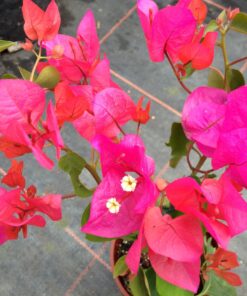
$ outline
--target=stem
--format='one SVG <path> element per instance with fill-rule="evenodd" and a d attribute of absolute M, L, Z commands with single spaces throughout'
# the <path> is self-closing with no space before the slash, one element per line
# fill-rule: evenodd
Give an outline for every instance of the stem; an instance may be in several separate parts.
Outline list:
<path fill-rule="evenodd" d="M 191 94 L 191 90 L 181 81 L 179 74 L 178 74 L 174 65 L 167 52 L 165 52 L 165 54 L 172 69 L 178 81 L 184 90 L 189 94 Z"/>
<path fill-rule="evenodd" d="M 73 193 L 69 194 L 67 194 L 62 196 L 63 201 L 64 200 L 67 199 L 75 198 L 77 195 Z"/>
<path fill-rule="evenodd" d="M 95 180 L 97 184 L 100 184 L 101 180 L 95 168 L 90 165 L 91 164 L 86 163 L 85 167 Z"/>
<path fill-rule="evenodd" d="M 228 84 L 227 77 L 227 71 L 229 66 L 229 62 L 226 49 L 226 34 L 225 32 L 221 32 L 221 37 L 222 35 L 221 42 L 221 47 L 223 55 L 225 69 L 224 78 L 224 86 L 226 91 L 230 91 L 229 82 Z"/>
<path fill-rule="evenodd" d="M 36 58 L 37 56 L 36 61 L 33 67 L 30 77 L 30 81 L 33 81 L 34 79 L 35 72 L 39 62 L 41 58 L 42 46 L 42 44 L 40 44 L 38 55 L 37 55 L 35 52 Z"/>
<path fill-rule="evenodd" d="M 94 179 L 98 185 L 99 183 L 100 185 L 101 179 L 96 170 L 96 167 L 93 166 L 88 163 L 86 163 L 84 167 L 85 167 Z M 63 151 L 68 152 L 72 152 L 74 151 L 67 146 L 63 147 L 65 148 L 62 148 Z"/>
<path fill-rule="evenodd" d="M 199 161 L 196 167 L 195 166 L 195 171 L 200 171 L 201 168 L 204 164 L 207 159 L 207 157 L 206 156 L 202 156 Z"/>
<path fill-rule="evenodd" d="M 137 135 L 139 135 L 140 131 L 140 127 L 141 123 L 139 120 L 137 127 Z"/>
<path fill-rule="evenodd" d="M 187 162 L 192 172 L 192 175 L 196 175 L 197 173 L 201 173 L 205 175 L 206 176 L 210 173 L 214 171 L 213 169 L 207 170 L 208 171 L 202 170 L 201 169 L 201 168 L 207 159 L 207 157 L 203 156 L 201 156 L 195 168 L 191 163 L 190 158 L 190 154 L 193 149 L 194 151 L 194 146 L 193 148 L 194 143 L 191 143 L 189 146 L 186 156 Z"/>
<path fill-rule="evenodd" d="M 247 56 L 243 57 L 234 61 L 231 62 L 227 65 L 230 66 L 231 66 L 241 62 L 247 60 Z"/>

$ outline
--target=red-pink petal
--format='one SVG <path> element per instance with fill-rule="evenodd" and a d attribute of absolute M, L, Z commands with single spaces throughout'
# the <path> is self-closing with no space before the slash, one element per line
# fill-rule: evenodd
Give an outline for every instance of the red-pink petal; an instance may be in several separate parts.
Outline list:
<path fill-rule="evenodd" d="M 156 253 L 173 259 L 179 261 L 189 262 L 198 259 L 202 255 L 203 249 L 203 237 L 201 227 L 199 221 L 191 216 L 185 215 L 173 219 L 168 215 L 162 216 L 160 209 L 161 208 L 155 207 L 148 210 L 145 216 L 144 226 L 144 230 L 145 236 L 147 240 L 148 246 Z"/>
<path fill-rule="evenodd" d="M 149 256 L 152 266 L 155 271 L 161 278 L 170 283 L 177 286 L 195 293 L 197 292 L 200 282 L 200 258 L 199 258 L 193 262 L 182 262 L 171 259 L 155 253 L 151 250 L 149 250 Z"/>
<path fill-rule="evenodd" d="M 0 91 L 1 95 L 0 106 L 0 133 L 5 134 L 7 127 L 16 123 L 17 122 L 21 124 L 26 129 L 28 129 L 31 120 L 32 125 L 36 126 L 44 110 L 45 106 L 45 92 L 41 87 L 34 83 L 26 80 L 10 79 L 2 79 L 0 82 Z"/>

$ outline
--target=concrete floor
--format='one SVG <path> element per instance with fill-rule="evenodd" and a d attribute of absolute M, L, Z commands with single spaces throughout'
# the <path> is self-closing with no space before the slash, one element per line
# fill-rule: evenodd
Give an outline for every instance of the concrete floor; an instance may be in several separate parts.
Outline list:
<path fill-rule="evenodd" d="M 63 220 L 58 223 L 49 223 L 45 229 L 30 229 L 28 240 L 22 240 L 9 242 L 0 248 L 0 296 L 58 296 L 67 295 L 80 296 L 115 296 L 120 295 L 112 279 L 109 263 L 109 245 L 91 243 L 85 240 L 84 236 L 80 231 L 80 222 L 81 214 L 88 200 L 75 199 L 63 203 Z M 88 7 L 92 8 L 96 16 L 99 35 L 102 41 L 102 52 L 106 52 L 111 62 L 113 79 L 123 87 L 135 100 L 143 95 L 152 100 L 152 112 L 153 118 L 147 127 L 143 128 L 142 135 L 147 146 L 148 153 L 155 158 L 157 165 L 157 173 L 161 172 L 167 179 L 171 180 L 186 173 L 187 169 L 185 163 L 181 163 L 176 171 L 166 167 L 169 157 L 169 150 L 164 144 L 169 137 L 171 121 L 179 121 L 179 114 L 186 95 L 171 74 L 167 63 L 154 64 L 149 61 L 143 36 L 136 13 L 134 10 L 135 0 L 58 0 L 63 20 L 62 33 L 75 35 L 77 24 Z M 25 157 L 26 163 L 25 174 L 28 178 L 30 184 L 35 182 L 40 192 L 54 192 L 68 193 L 72 191 L 68 177 L 56 169 L 52 173 L 45 171 L 29 155 Z M 232 241 L 231 248 L 239 254 L 241 265 L 239 270 L 245 285 L 237 291 L 239 296 L 247 296 L 247 254 L 245 249 L 247 245 L 247 233 Z M 28 67 L 30 63 L 30 56 L 23 51 L 13 54 L 5 54 L 0 57 L 0 74 L 7 72 L 14 72 L 12 64 Z M 246 36 L 229 33 L 228 46 L 230 60 L 245 55 L 247 49 Z M 62 136 L 77 152 L 89 157 L 88 144 L 78 136 L 70 126 L 66 126 Z M 197 74 L 186 83 L 192 89 L 207 82 L 207 70 Z M 245 0 L 228 1 L 218 0 L 219 5 L 239 7 L 243 10 L 247 10 Z M 214 5 L 209 5 L 209 16 L 216 16 L 220 10 Z M 0 155 L 0 167 L 8 168 L 9 162 Z M 216 66 L 220 61 L 220 56 L 217 51 L 215 59 Z M 169 0 L 158 0 L 159 4 L 163 5 L 168 4 Z M 240 40 L 237 46 L 235 40 Z M 243 63 L 240 67 L 245 70 Z"/>

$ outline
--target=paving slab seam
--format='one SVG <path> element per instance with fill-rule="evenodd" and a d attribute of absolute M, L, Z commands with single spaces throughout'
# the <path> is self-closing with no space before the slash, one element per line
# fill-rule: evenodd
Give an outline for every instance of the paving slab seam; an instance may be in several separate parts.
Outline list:
<path fill-rule="evenodd" d="M 88 273 L 90 271 L 97 261 L 96 257 L 93 257 L 86 267 L 83 269 L 75 279 L 74 281 L 65 293 L 64 296 L 71 296 L 73 292 L 78 286 L 83 279 Z M 105 243 L 103 243 L 102 247 L 99 252 L 99 256 L 103 255 L 103 254 L 106 249 L 108 245 Z"/>
<path fill-rule="evenodd" d="M 80 245 L 85 249 L 100 263 L 109 271 L 112 272 L 111 266 L 103 259 L 94 251 L 79 237 L 76 234 L 70 227 L 67 227 L 63 230 Z"/>
<path fill-rule="evenodd" d="M 163 167 L 157 174 L 155 177 L 155 181 L 160 178 L 166 173 L 170 166 L 170 161 L 169 161 L 165 163 Z"/>
<path fill-rule="evenodd" d="M 111 69 L 111 74 L 123 82 L 131 87 L 136 90 L 143 95 L 154 101 L 177 116 L 180 117 L 181 117 L 181 113 L 180 112 L 169 105 L 165 103 L 158 98 L 153 95 L 140 87 L 118 73 Z"/>
<path fill-rule="evenodd" d="M 118 21 L 113 26 L 101 39 L 100 42 L 100 44 L 102 44 L 117 30 L 122 24 L 123 23 L 129 18 L 136 9 L 137 5 L 136 4 L 131 8 L 130 8 L 124 16 Z"/>

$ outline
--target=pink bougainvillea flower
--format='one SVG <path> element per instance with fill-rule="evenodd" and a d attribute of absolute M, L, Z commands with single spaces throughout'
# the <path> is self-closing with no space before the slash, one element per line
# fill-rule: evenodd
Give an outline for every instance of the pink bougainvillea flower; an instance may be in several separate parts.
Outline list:
<path fill-rule="evenodd" d="M 31 0 L 23 0 L 22 12 L 24 19 L 24 30 L 29 39 L 42 41 L 49 40 L 53 39 L 57 34 L 60 27 L 61 20 L 58 8 L 54 0 L 51 1 L 45 12 Z"/>
<path fill-rule="evenodd" d="M 199 87 L 190 94 L 185 102 L 182 114 L 182 124 L 187 137 L 192 141 L 193 141 L 197 144 L 199 148 L 206 156 L 211 157 L 213 154 L 218 144 L 218 141 L 225 115 L 226 109 L 227 97 L 227 93 L 223 90 L 207 87 Z"/>
<path fill-rule="evenodd" d="M 191 43 L 185 44 L 181 49 L 179 52 L 178 57 L 179 55 L 179 60 L 184 64 L 191 62 L 192 68 L 197 69 L 195 70 L 200 70 L 204 69 L 208 67 L 212 64 L 214 56 L 214 51 L 215 45 L 217 38 L 218 33 L 216 32 L 208 32 L 202 40 L 203 35 L 204 31 L 203 27 L 194 37 Z"/>
<path fill-rule="evenodd" d="M 55 89 L 55 103 L 56 101 L 55 110 L 56 118 L 57 118 L 59 126 L 62 126 L 64 122 L 72 122 L 82 116 L 85 111 L 90 109 L 90 100 L 88 94 L 90 97 L 90 92 L 88 92 L 88 86 L 71 86 L 65 81 L 58 84 Z M 92 93 L 91 96 L 92 98 Z"/>
<path fill-rule="evenodd" d="M 135 135 L 126 135 L 121 141 L 120 143 L 115 143 L 103 136 L 97 136 L 92 143 L 94 147 L 100 154 L 101 165 L 103 176 L 109 171 L 113 168 L 118 171 L 123 173 L 130 168 L 135 172 L 140 175 L 145 176 L 153 176 L 155 168 L 154 160 L 146 154 L 144 144 L 141 138 Z M 111 153 L 107 152 L 111 150 Z"/>
<path fill-rule="evenodd" d="M 152 205 L 156 201 L 158 193 L 156 187 L 151 178 L 154 172 L 154 162 L 145 153 L 145 148 L 141 140 L 138 136 L 130 135 L 126 135 L 120 143 L 116 144 L 105 137 L 101 136 L 97 137 L 93 142 L 94 147 L 98 150 L 100 154 L 103 176 L 103 180 L 94 193 L 91 206 L 90 217 L 87 223 L 82 227 L 82 231 L 88 233 L 109 238 L 120 237 L 131 233 L 139 229 L 143 220 L 143 216 L 148 206 Z"/>
<path fill-rule="evenodd" d="M 3 99 L 0 103 L 0 110 L 1 114 L 0 125 L 0 151 L 4 152 L 7 157 L 16 157 L 27 153 L 32 152 L 40 164 L 50 170 L 53 166 L 53 162 L 46 156 L 42 150 L 46 141 L 51 141 L 55 146 L 57 150 L 57 157 L 59 157 L 61 147 L 63 147 L 63 143 L 53 109 L 51 102 L 48 104 L 47 111 L 47 117 L 46 121 L 42 121 L 41 117 L 45 107 L 45 95 L 44 90 L 34 83 L 23 80 L 1 80 L 0 85 L 0 89 Z M 42 128 L 40 128 L 39 123 L 42 123 Z M 11 87 L 14 83 L 15 88 Z"/>
<path fill-rule="evenodd" d="M 121 88 L 114 82 L 113 82 L 111 77 L 110 70 L 110 62 L 107 57 L 106 54 L 103 59 L 100 61 L 98 63 L 95 67 L 90 76 L 90 85 L 93 87 L 94 93 L 97 93 L 106 88 L 110 87 Z"/>
<path fill-rule="evenodd" d="M 77 29 L 77 37 L 82 43 L 83 47 L 82 54 L 85 55 L 87 60 L 91 63 L 93 63 L 98 56 L 99 54 L 100 49 L 100 45 L 97 33 L 96 24 L 93 12 L 91 10 L 87 10 Z"/>
<path fill-rule="evenodd" d="M 99 61 L 99 56 L 100 46 L 97 34 L 95 21 L 94 16 L 91 10 L 88 10 L 81 21 L 78 27 L 77 32 L 77 38 L 72 37 L 67 35 L 58 34 L 53 40 L 43 43 L 43 46 L 46 48 L 48 56 L 53 56 L 54 48 L 60 47 L 61 50 L 63 50 L 63 56 L 57 59 L 53 58 L 49 59 L 49 63 L 57 68 L 61 74 L 63 80 L 67 80 L 72 82 L 79 83 L 82 81 L 86 81 L 87 79 L 92 73 Z"/>
<path fill-rule="evenodd" d="M 166 52 L 175 63 L 178 59 L 178 53 L 184 45 L 191 42 L 196 28 L 196 21 L 191 12 L 188 8 L 179 6 L 168 6 L 158 11 L 156 4 L 152 1 L 140 0 L 138 3 L 138 12 L 145 36 L 151 60 L 155 62 L 162 62 Z"/>
<path fill-rule="evenodd" d="M 45 92 L 41 87 L 36 84 L 26 80 L 10 79 L 2 79 L 0 82 L 1 99 L 0 102 L 0 134 L 4 134 L 7 127 L 13 122 L 19 122 L 25 129 L 29 129 L 30 122 L 36 126 L 44 110 L 45 106 Z"/>
<path fill-rule="evenodd" d="M 168 215 L 162 216 L 160 209 L 156 207 L 147 209 L 144 219 L 144 222 L 140 229 L 138 238 L 131 247 L 126 258 L 126 262 L 132 273 L 136 274 L 138 271 L 142 249 L 147 246 L 149 247 L 148 252 L 151 264 L 156 273 L 163 279 L 182 288 L 195 292 L 197 292 L 200 280 L 200 260 L 203 250 L 203 236 L 199 221 L 192 217 L 186 215 L 173 219 Z M 179 273 L 175 273 L 177 269 Z"/>
<path fill-rule="evenodd" d="M 232 10 L 231 9 L 230 7 L 227 11 L 227 17 L 229 20 L 233 20 L 236 15 L 240 13 L 240 9 L 238 8 L 236 8 Z"/>
<path fill-rule="evenodd" d="M 148 102 L 145 108 L 145 110 L 142 106 L 144 98 L 145 97 L 142 97 L 138 100 L 136 108 L 136 112 L 134 113 L 133 120 L 137 122 L 142 124 L 146 124 L 149 120 L 150 119 L 150 115 L 151 101 Z"/>
<path fill-rule="evenodd" d="M 26 38 L 26 39 L 25 43 L 20 43 L 21 47 L 25 50 L 28 51 L 32 51 L 33 49 L 33 44 L 30 40 Z"/>
<path fill-rule="evenodd" d="M 205 197 L 209 203 L 208 213 L 212 212 L 212 216 L 216 214 L 216 219 L 219 215 L 219 218 L 227 222 L 228 229 L 231 236 L 232 237 L 243 232 L 247 229 L 247 204 L 238 191 L 227 174 L 223 174 L 218 181 L 214 180 L 205 180 L 202 184 L 202 189 Z M 212 196 L 216 197 L 212 200 Z M 211 197 L 210 199 L 209 194 Z"/>
<path fill-rule="evenodd" d="M 196 219 L 190 216 L 186 215 L 181 216 L 173 219 L 168 215 L 162 216 L 160 208 L 156 207 L 149 210 L 145 216 L 144 225 L 144 232 L 146 240 L 148 245 L 154 252 L 164 256 L 168 257 L 177 261 L 190 262 L 200 258 L 203 251 L 203 237 L 200 222 Z"/>
<path fill-rule="evenodd" d="M 247 93 L 247 87 L 243 86 L 227 94 L 224 90 L 206 87 L 199 87 L 188 97 L 185 103 L 182 115 L 182 124 L 187 137 L 196 143 L 201 152 L 208 157 L 212 157 L 212 165 L 214 169 L 218 169 L 227 166 L 227 171 L 231 178 L 237 182 L 241 186 L 247 187 L 247 126 L 247 109 L 244 104 Z M 193 113 L 193 118 L 189 115 Z"/>
<path fill-rule="evenodd" d="M 62 216 L 61 211 L 61 202 L 62 196 L 57 194 L 49 194 L 45 196 L 39 197 L 36 196 L 36 189 L 33 185 L 26 189 L 28 190 L 23 190 L 23 188 L 20 188 L 8 191 L 0 187 L 0 244 L 8 240 L 13 239 L 17 239 L 20 231 L 22 231 L 24 237 L 27 237 L 27 226 L 31 225 L 39 227 L 44 227 L 46 223 L 44 217 L 39 214 L 41 213 L 45 214 L 50 218 L 55 221 L 60 220 Z"/>
<path fill-rule="evenodd" d="M 94 138 L 95 135 L 104 135 L 111 138 L 115 137 L 120 131 L 120 127 L 127 123 L 128 121 L 132 120 L 133 115 L 135 111 L 135 105 L 131 98 L 121 89 L 115 88 L 110 87 L 103 90 L 96 94 L 93 100 L 92 106 L 92 112 L 86 112 L 79 118 L 73 122 L 75 128 L 80 134 L 83 137 L 90 141 Z"/>
<path fill-rule="evenodd" d="M 54 221 L 59 221 L 62 217 L 61 204 L 62 206 L 62 196 L 58 194 L 49 194 L 44 196 L 40 197 L 35 196 L 35 198 L 26 196 L 26 200 L 29 204 L 29 208 L 35 209 L 39 212 L 46 214 L 48 217 Z"/>
<path fill-rule="evenodd" d="M 242 283 L 240 276 L 230 271 L 232 269 L 239 266 L 237 255 L 233 252 L 225 250 L 221 248 L 218 248 L 214 254 L 211 254 L 207 255 L 206 260 L 210 263 L 207 267 L 207 268 L 206 272 L 212 270 L 220 277 L 226 281 L 231 285 L 235 286 L 239 286 L 243 284 Z"/>
<path fill-rule="evenodd" d="M 191 291 L 197 293 L 200 282 L 200 265 L 201 263 L 200 258 L 192 262 L 187 262 L 177 261 L 158 254 L 150 250 L 149 252 L 149 256 L 151 264 L 156 273 L 162 278 L 168 282 L 183 289 Z"/>
<path fill-rule="evenodd" d="M 60 132 L 58 124 L 55 113 L 54 108 L 51 101 L 50 101 L 47 108 L 47 116 L 46 121 L 44 121 L 43 120 L 42 125 L 45 130 L 45 133 L 42 135 L 43 139 L 48 140 L 53 143 L 56 149 L 57 155 L 57 159 L 61 158 L 60 157 L 61 150 L 64 146 L 64 143 L 62 138 Z"/>
<path fill-rule="evenodd" d="M 226 248 L 230 238 L 246 230 L 247 228 L 247 220 L 246 216 L 247 208 L 247 204 L 225 173 L 219 180 L 205 180 L 200 188 L 196 181 L 190 178 L 183 178 L 175 181 L 167 186 L 165 189 L 167 196 L 176 209 L 185 213 L 193 215 L 202 221 L 208 231 L 220 245 Z"/>
<path fill-rule="evenodd" d="M 217 150 L 215 150 L 212 160 L 213 169 L 217 169 L 227 165 L 229 165 L 228 171 L 237 182 L 243 186 L 247 187 L 247 155 L 246 151 L 247 147 L 247 109 L 245 105 L 245 102 L 247 94 L 247 87 L 243 86 L 235 90 L 228 94 L 228 101 L 226 109 L 225 118 L 221 131 L 220 136 L 218 142 Z"/>
<path fill-rule="evenodd" d="M 38 215 L 34 215 L 33 211 L 28 212 L 27 206 L 23 200 L 21 200 L 21 191 L 17 189 L 9 191 L 5 190 L 0 190 L 0 204 L 1 208 L 0 215 L 0 224 L 1 236 L 5 238 L 2 239 L 2 243 L 10 239 L 18 239 L 18 234 L 22 229 L 24 237 L 28 236 L 27 235 L 27 225 L 34 225 L 40 227 L 45 227 L 45 220 L 42 216 Z"/>
<path fill-rule="evenodd" d="M 154 1 L 150 0 L 138 0 L 137 3 L 137 10 L 138 14 L 146 40 L 148 41 L 151 40 L 152 34 L 152 27 L 153 21 L 155 17 L 159 10 L 158 6 L 157 5 Z"/>
<path fill-rule="evenodd" d="M 9 186 L 10 187 L 17 187 L 24 188 L 25 186 L 25 180 L 22 174 L 23 170 L 23 165 L 24 165 L 23 161 L 19 162 L 13 159 L 11 167 L 8 171 L 6 175 L 2 178 L 1 182 Z"/>
<path fill-rule="evenodd" d="M 186 7 L 192 11 L 194 17 L 199 25 L 203 23 L 207 15 L 207 7 L 205 3 L 201 0 L 179 0 L 177 4 L 179 6 Z"/>

